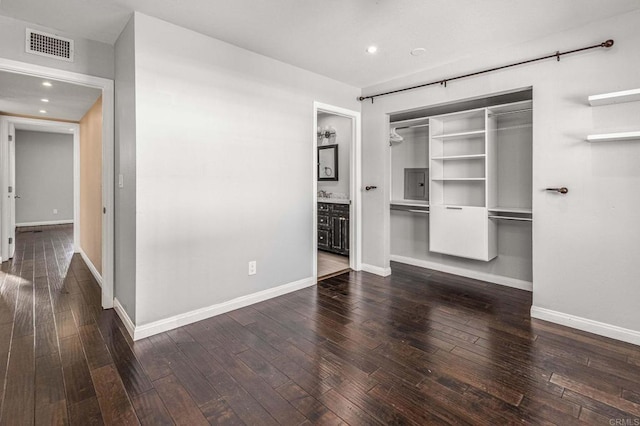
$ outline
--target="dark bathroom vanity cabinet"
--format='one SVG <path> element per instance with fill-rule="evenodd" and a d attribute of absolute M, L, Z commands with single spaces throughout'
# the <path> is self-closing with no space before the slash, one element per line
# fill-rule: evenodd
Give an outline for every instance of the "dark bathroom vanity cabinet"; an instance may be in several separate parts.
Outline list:
<path fill-rule="evenodd" d="M 349 255 L 349 204 L 327 203 L 319 202 L 317 206 L 318 210 L 318 249 L 344 255 Z"/>

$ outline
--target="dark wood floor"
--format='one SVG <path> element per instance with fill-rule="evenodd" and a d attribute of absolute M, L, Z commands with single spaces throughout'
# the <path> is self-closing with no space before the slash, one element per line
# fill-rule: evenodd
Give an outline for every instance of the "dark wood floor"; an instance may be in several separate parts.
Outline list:
<path fill-rule="evenodd" d="M 317 286 L 132 343 L 113 310 L 101 311 L 99 289 L 80 258 L 72 255 L 71 227 L 52 227 L 40 232 L 19 233 L 16 258 L 1 268 L 0 333 L 1 397 L 1 424 L 44 424 L 244 424 L 251 425 L 344 424 L 563 424 L 640 425 L 640 348 L 529 318 L 530 295 L 524 292 L 394 263 L 391 278 L 352 272 L 324 281 Z"/>

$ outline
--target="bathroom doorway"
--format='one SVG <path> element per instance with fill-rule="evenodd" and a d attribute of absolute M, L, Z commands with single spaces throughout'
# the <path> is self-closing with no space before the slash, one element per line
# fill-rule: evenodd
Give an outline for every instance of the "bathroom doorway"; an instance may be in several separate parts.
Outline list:
<path fill-rule="evenodd" d="M 359 209 L 360 193 L 360 117 L 359 113 L 325 105 L 314 104 L 314 121 L 315 132 L 314 145 L 314 158 L 316 166 L 314 184 L 315 189 L 314 206 L 315 256 L 314 263 L 315 275 L 319 281 L 353 270 L 360 270 L 360 213 Z"/>

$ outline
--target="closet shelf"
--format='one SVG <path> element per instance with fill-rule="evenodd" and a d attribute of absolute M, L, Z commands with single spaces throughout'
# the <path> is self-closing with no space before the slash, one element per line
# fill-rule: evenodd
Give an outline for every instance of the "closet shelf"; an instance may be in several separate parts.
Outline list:
<path fill-rule="evenodd" d="M 412 206 L 417 207 L 427 207 L 429 206 L 429 202 L 427 201 L 413 200 L 390 200 L 390 205 Z"/>
<path fill-rule="evenodd" d="M 527 208 L 505 207 L 495 207 L 493 208 L 488 208 L 489 213 L 490 212 L 503 213 L 509 213 L 528 214 L 532 214 L 532 210 L 531 208 Z"/>
<path fill-rule="evenodd" d="M 591 106 L 597 106 L 613 104 L 627 102 L 640 101 L 640 89 L 633 89 L 622 91 L 589 96 L 588 99 Z"/>
<path fill-rule="evenodd" d="M 587 142 L 598 142 L 613 141 L 636 140 L 640 140 L 640 131 L 634 131 L 630 132 L 625 132 L 615 133 L 603 134 L 587 135 Z"/>
<path fill-rule="evenodd" d="M 458 160 L 477 159 L 481 159 L 486 158 L 486 154 L 474 154 L 472 155 L 464 155 L 448 156 L 444 156 L 432 157 L 432 160 Z"/>
<path fill-rule="evenodd" d="M 484 181 L 487 179 L 485 178 L 432 178 L 432 181 Z"/>
<path fill-rule="evenodd" d="M 484 130 L 474 130 L 476 131 L 471 131 L 454 133 L 437 135 L 433 135 L 431 139 L 450 139 L 463 138 L 473 136 L 481 136 L 485 134 L 487 132 Z"/>

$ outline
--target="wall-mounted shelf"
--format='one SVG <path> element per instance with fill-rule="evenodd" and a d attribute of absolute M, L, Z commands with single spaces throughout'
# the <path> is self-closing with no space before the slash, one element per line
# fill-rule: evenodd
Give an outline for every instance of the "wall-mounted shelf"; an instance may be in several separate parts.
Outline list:
<path fill-rule="evenodd" d="M 640 140 L 640 131 L 635 131 L 631 132 L 625 132 L 615 133 L 603 134 L 587 135 L 587 142 L 598 142 L 615 141 L 636 140 Z"/>
<path fill-rule="evenodd" d="M 602 94 L 594 95 L 589 96 L 588 99 L 591 106 L 598 106 L 605 105 L 628 102 L 640 101 L 640 89 L 632 89 L 623 91 Z"/>
<path fill-rule="evenodd" d="M 463 155 L 445 156 L 433 157 L 430 159 L 435 160 L 458 160 L 477 159 L 481 159 L 486 158 L 486 154 L 474 154 L 472 155 Z"/>

